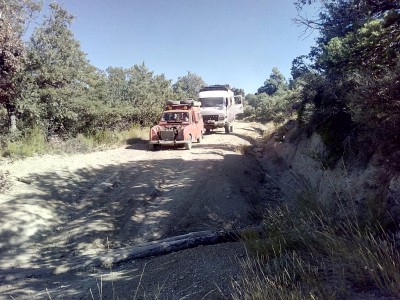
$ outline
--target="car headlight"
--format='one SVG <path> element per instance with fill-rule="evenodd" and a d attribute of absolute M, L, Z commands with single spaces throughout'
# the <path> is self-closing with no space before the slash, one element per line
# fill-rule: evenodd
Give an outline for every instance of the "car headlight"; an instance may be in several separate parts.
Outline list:
<path fill-rule="evenodd" d="M 219 120 L 224 120 L 225 117 L 223 115 L 219 115 L 219 119 L 218 117 Z"/>

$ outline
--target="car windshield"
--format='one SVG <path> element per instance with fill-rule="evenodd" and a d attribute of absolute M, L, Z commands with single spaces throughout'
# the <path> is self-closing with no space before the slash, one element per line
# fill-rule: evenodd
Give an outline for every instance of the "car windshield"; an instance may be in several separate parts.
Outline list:
<path fill-rule="evenodd" d="M 189 116 L 188 112 L 164 112 L 162 116 L 161 121 L 174 122 L 188 122 L 189 120 Z"/>
<path fill-rule="evenodd" d="M 224 107 L 224 98 L 222 97 L 211 97 L 207 98 L 199 98 L 199 100 L 201 103 L 201 107 Z"/>

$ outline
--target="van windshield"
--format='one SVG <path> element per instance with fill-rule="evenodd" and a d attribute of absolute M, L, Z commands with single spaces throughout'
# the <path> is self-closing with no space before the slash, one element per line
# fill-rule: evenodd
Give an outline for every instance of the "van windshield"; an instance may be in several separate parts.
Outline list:
<path fill-rule="evenodd" d="M 222 97 L 210 97 L 206 98 L 199 98 L 199 100 L 201 103 L 201 107 L 224 107 L 224 98 Z"/>

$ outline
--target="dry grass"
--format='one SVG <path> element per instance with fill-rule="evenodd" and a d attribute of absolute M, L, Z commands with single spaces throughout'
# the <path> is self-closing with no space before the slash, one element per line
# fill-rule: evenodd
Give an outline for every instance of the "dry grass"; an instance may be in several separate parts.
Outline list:
<path fill-rule="evenodd" d="M 250 153 L 250 149 L 251 150 L 253 146 L 251 145 L 240 144 L 240 145 L 235 146 L 235 147 L 234 151 L 243 155 Z"/>
<path fill-rule="evenodd" d="M 3 157 L 4 156 L 15 158 L 26 157 L 33 156 L 37 154 L 52 153 L 68 153 L 85 152 L 111 148 L 127 144 L 131 144 L 148 139 L 148 128 L 142 128 L 138 126 L 133 126 L 125 131 L 115 132 L 117 131 L 103 130 L 90 135 L 78 134 L 76 137 L 65 140 L 61 140 L 60 138 L 54 138 L 50 141 L 47 140 L 42 130 L 37 127 L 33 128 L 30 133 L 13 141 L 6 141 L 0 151 Z"/>
<path fill-rule="evenodd" d="M 32 156 L 36 154 L 40 154 L 47 153 L 48 149 L 45 137 L 42 130 L 38 127 L 34 127 L 31 131 L 22 136 L 18 138 L 12 139 L 4 142 L 4 145 L 1 150 L 2 156 L 6 156 L 14 158 Z"/>
<path fill-rule="evenodd" d="M 265 260 L 250 258 L 243 260 L 241 264 L 243 272 L 243 280 L 239 282 L 236 281 L 232 282 L 233 291 L 232 298 L 236 300 L 243 299 L 249 300 L 292 299 L 335 299 L 333 291 L 326 290 L 324 286 L 320 284 L 319 276 L 320 270 L 324 266 L 313 266 L 293 252 L 292 254 L 286 254 L 277 259 L 271 259 L 266 265 Z"/>
<path fill-rule="evenodd" d="M 389 297 L 400 298 L 400 255 L 398 247 L 392 235 L 379 226 L 377 220 L 364 221 L 360 219 L 356 212 L 341 199 L 333 199 L 329 202 L 320 200 L 317 194 L 308 186 L 304 186 L 293 204 L 267 209 L 264 219 L 265 238 L 255 233 L 249 233 L 244 242 L 254 255 L 243 262 L 243 281 L 234 282 L 233 299 L 348 299 L 357 294 L 368 293 Z"/>

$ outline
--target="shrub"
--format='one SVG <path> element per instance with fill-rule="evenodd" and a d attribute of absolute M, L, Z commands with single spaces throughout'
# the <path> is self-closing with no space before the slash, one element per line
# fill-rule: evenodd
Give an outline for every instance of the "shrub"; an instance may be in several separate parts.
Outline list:
<path fill-rule="evenodd" d="M 24 157 L 31 156 L 35 154 L 43 154 L 48 150 L 47 145 L 46 139 L 42 129 L 36 125 L 35 127 L 20 136 L 18 136 L 21 132 L 17 132 L 8 135 L 5 141 L 3 141 L 4 147 L 3 145 L 2 154 L 3 156 L 18 157 Z"/>

